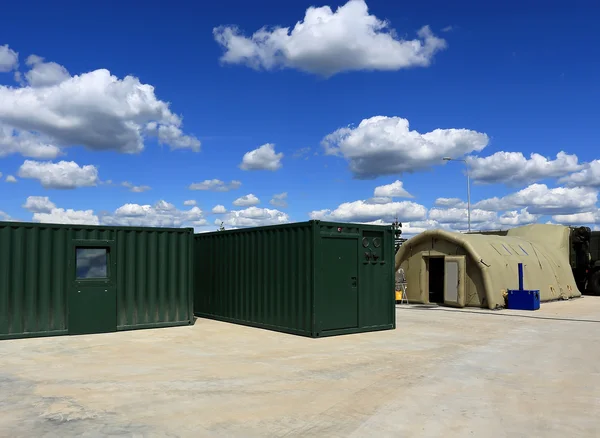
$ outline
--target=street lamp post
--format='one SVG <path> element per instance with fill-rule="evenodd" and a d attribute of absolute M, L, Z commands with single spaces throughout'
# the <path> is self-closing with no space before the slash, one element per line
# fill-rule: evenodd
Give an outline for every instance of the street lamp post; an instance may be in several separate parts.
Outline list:
<path fill-rule="evenodd" d="M 467 188 L 468 216 L 468 232 L 471 232 L 471 227 L 470 208 L 471 204 L 470 199 L 470 178 L 468 165 L 466 159 L 455 159 L 448 157 L 444 157 L 443 160 L 446 161 L 460 161 L 465 163 L 467 174 Z"/>

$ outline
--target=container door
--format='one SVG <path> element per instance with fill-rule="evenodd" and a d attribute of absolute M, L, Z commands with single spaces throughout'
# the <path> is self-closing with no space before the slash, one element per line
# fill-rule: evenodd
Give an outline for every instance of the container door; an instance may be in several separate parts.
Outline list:
<path fill-rule="evenodd" d="M 444 260 L 444 304 L 457 307 L 464 307 L 465 297 L 465 256 L 446 256 Z"/>
<path fill-rule="evenodd" d="M 68 322 L 69 334 L 83 334 L 112 332 L 116 331 L 117 321 L 117 310 L 115 280 L 115 259 L 114 244 L 110 241 L 79 240 L 74 242 L 72 249 L 72 258 L 70 263 L 73 286 L 69 295 L 68 308 Z"/>
<path fill-rule="evenodd" d="M 323 250 L 321 267 L 323 283 L 320 314 L 321 318 L 321 330 L 338 330 L 358 327 L 358 271 L 357 240 L 344 238 L 323 238 L 322 245 Z"/>

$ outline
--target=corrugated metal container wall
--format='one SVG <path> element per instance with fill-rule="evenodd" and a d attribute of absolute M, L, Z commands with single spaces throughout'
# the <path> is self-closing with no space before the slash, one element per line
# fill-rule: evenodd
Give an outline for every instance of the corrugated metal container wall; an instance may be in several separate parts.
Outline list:
<path fill-rule="evenodd" d="M 302 223 L 197 234 L 195 238 L 195 291 L 194 312 L 199 316 L 306 336 L 317 337 L 395 328 L 395 312 L 393 238 L 391 227 L 351 225 L 311 221 Z M 361 249 L 365 237 L 369 242 L 376 237 L 377 248 Z M 376 253 L 377 257 L 362 260 L 364 252 Z"/>
<path fill-rule="evenodd" d="M 192 271 L 193 253 L 193 229 L 173 229 L 15 223 L 0 222 L 0 339 L 69 334 L 69 302 L 76 284 L 75 271 L 75 253 L 77 246 L 111 247 L 115 250 L 111 257 L 115 267 L 114 277 L 115 301 L 115 330 L 121 330 L 189 324 L 193 323 Z M 94 319 L 93 313 L 82 318 Z"/>
<path fill-rule="evenodd" d="M 192 324 L 193 317 L 193 229 L 141 229 L 135 230 L 117 229 L 116 233 L 117 263 L 117 291 L 118 329 L 145 328 L 173 325 Z"/>
<path fill-rule="evenodd" d="M 201 234 L 195 235 L 195 295 L 194 310 L 196 315 L 302 335 L 310 335 L 312 331 L 313 281 L 312 273 L 313 261 L 313 238 L 312 227 L 307 223 L 296 226 L 279 226 Z"/>

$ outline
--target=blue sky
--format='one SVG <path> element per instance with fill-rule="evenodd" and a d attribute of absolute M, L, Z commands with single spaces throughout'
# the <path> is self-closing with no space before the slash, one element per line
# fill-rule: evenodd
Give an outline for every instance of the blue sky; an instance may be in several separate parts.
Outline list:
<path fill-rule="evenodd" d="M 466 230 L 466 181 L 463 162 L 444 163 L 441 157 L 467 158 L 472 178 L 472 228 L 503 228 L 537 221 L 600 226 L 597 197 L 600 186 L 599 136 L 597 131 L 600 67 L 600 32 L 597 28 L 600 6 L 591 1 L 546 2 L 543 9 L 530 0 L 491 6 L 478 2 L 412 4 L 379 1 L 235 2 L 207 7 L 190 2 L 107 2 L 100 5 L 69 1 L 38 4 L 24 12 L 17 2 L 5 5 L 0 24 L 0 218 L 31 221 L 193 226 L 199 231 L 215 229 L 222 220 L 227 228 L 320 218 L 344 221 L 389 223 L 397 213 L 409 234 L 433 227 Z M 223 189 L 201 182 L 221 180 Z M 216 205 L 224 206 L 225 213 L 211 213 Z M 251 36 L 265 26 L 262 36 Z"/>

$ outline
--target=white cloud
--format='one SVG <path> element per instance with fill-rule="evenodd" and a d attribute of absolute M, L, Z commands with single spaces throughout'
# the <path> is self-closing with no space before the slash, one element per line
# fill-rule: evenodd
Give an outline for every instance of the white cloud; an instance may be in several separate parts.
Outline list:
<path fill-rule="evenodd" d="M 447 156 L 458 157 L 476 151 L 481 151 L 488 143 L 488 135 L 465 129 L 439 129 L 423 134 L 410 130 L 408 120 L 398 117 L 375 116 L 361 121 L 357 128 L 348 127 L 339 129 L 325 137 L 322 142 L 326 154 L 342 156 L 349 161 L 350 169 L 355 177 L 367 179 L 383 175 L 410 172 L 426 169 L 434 165 L 443 163 L 442 158 Z"/>
<path fill-rule="evenodd" d="M 212 208 L 212 213 L 215 214 L 223 214 L 227 212 L 227 210 L 225 206 L 223 205 L 217 205 Z"/>
<path fill-rule="evenodd" d="M 307 147 L 296 150 L 293 154 L 292 157 L 295 159 L 299 159 L 303 158 L 303 159 L 307 160 L 311 151 L 311 147 Z"/>
<path fill-rule="evenodd" d="M 449 224 L 468 223 L 468 210 L 461 208 L 454 208 L 442 209 L 434 208 L 429 211 L 429 218 L 436 221 L 441 224 Z M 496 213 L 494 212 L 477 209 L 471 209 L 470 219 L 472 224 L 494 221 L 497 217 Z"/>
<path fill-rule="evenodd" d="M 366 200 L 364 201 L 368 204 L 387 204 L 393 201 L 394 200 L 390 197 L 373 197 Z"/>
<path fill-rule="evenodd" d="M 29 196 L 26 201 L 22 206 L 24 208 L 34 213 L 51 213 L 57 206 L 47 197 L 37 196 Z"/>
<path fill-rule="evenodd" d="M 0 173 L 0 178 L 1 178 L 3 174 L 2 173 L 1 171 Z"/>
<path fill-rule="evenodd" d="M 18 221 L 17 219 L 13 218 L 7 213 L 0 210 L 0 220 L 5 221 Z"/>
<path fill-rule="evenodd" d="M 283 193 L 273 195 L 273 198 L 268 202 L 272 205 L 276 207 L 282 208 L 286 208 L 288 207 L 287 198 L 288 194 L 287 192 L 283 192 Z"/>
<path fill-rule="evenodd" d="M 592 189 L 581 187 L 569 188 L 559 187 L 550 189 L 544 184 L 532 184 L 524 189 L 501 198 L 496 197 L 480 201 L 475 204 L 475 208 L 491 211 L 498 211 L 518 209 L 527 207 L 529 213 L 534 214 L 551 214 L 555 215 L 564 214 L 570 214 L 587 211 L 595 208 L 598 192 Z"/>
<path fill-rule="evenodd" d="M 173 124 L 169 125 L 161 124 L 153 121 L 146 124 L 146 132 L 157 137 L 160 145 L 168 145 L 172 150 L 179 149 L 190 149 L 196 152 L 200 151 L 200 142 L 196 137 L 185 135 L 179 126 L 181 124 Z"/>
<path fill-rule="evenodd" d="M 206 180 L 200 183 L 194 183 L 189 186 L 189 190 L 198 190 L 209 191 L 226 192 L 232 190 L 238 189 L 242 185 L 240 181 L 233 180 L 228 184 L 218 179 L 214 179 L 210 180 Z"/>
<path fill-rule="evenodd" d="M 244 154 L 242 161 L 239 167 L 243 170 L 264 170 L 275 171 L 282 167 L 281 160 L 285 154 L 281 153 L 275 153 L 274 144 L 267 143 L 254 150 L 248 152 Z"/>
<path fill-rule="evenodd" d="M 188 210 L 179 210 L 174 205 L 163 200 L 158 201 L 153 205 L 143 205 L 131 203 L 122 205 L 113 212 L 104 212 L 97 214 L 92 210 L 79 210 L 59 208 L 47 197 L 29 196 L 23 207 L 33 212 L 33 220 L 37 222 L 75 224 L 104 225 L 143 226 L 160 227 L 193 227 L 198 230 L 208 225 L 202 210 L 196 206 Z"/>
<path fill-rule="evenodd" d="M 467 208 L 467 203 L 458 198 L 437 198 L 434 203 L 434 205 L 439 207 L 454 208 Z"/>
<path fill-rule="evenodd" d="M 98 216 L 94 214 L 93 210 L 84 210 L 86 211 L 58 208 L 53 208 L 50 212 L 44 213 L 34 213 L 32 220 L 36 222 L 66 224 L 77 224 L 98 225 L 100 224 Z"/>
<path fill-rule="evenodd" d="M 376 187 L 374 191 L 374 196 L 377 197 L 392 198 L 396 197 L 403 198 L 414 198 L 411 194 L 404 189 L 402 181 L 397 180 L 390 184 Z"/>
<path fill-rule="evenodd" d="M 127 181 L 121 183 L 122 186 L 127 188 L 132 192 L 139 193 L 151 190 L 151 186 L 143 185 L 137 186 Z"/>
<path fill-rule="evenodd" d="M 435 54 L 446 47 L 446 42 L 433 34 L 428 26 L 422 27 L 417 33 L 417 39 L 407 40 L 399 38 L 388 22 L 369 14 L 368 8 L 364 0 L 351 0 L 334 11 L 328 6 L 307 8 L 303 21 L 297 22 L 293 29 L 286 27 L 262 28 L 249 37 L 244 36 L 236 26 L 221 26 L 213 29 L 215 40 L 226 50 L 221 58 L 221 62 L 233 64 L 244 64 L 252 68 L 270 70 L 281 68 L 291 68 L 328 77 L 344 71 L 373 70 L 385 70 L 390 71 L 413 67 L 426 67 L 430 65 Z"/>
<path fill-rule="evenodd" d="M 411 222 L 409 230 L 403 223 L 403 235 L 414 235 L 429 229 L 442 229 L 453 232 L 464 232 L 468 230 L 468 212 L 466 208 L 458 208 L 452 207 L 447 209 L 439 208 L 433 208 L 429 210 L 428 220 Z M 471 212 L 471 231 L 484 230 L 492 230 L 505 229 L 536 222 L 540 216 L 530 214 L 525 208 L 520 211 L 508 211 L 499 216 L 496 212 L 473 209 Z"/>
<path fill-rule="evenodd" d="M 467 157 L 470 168 L 470 175 L 473 180 L 483 183 L 527 184 L 548 178 L 556 178 L 581 169 L 582 165 L 578 163 L 578 156 L 570 155 L 562 151 L 557 154 L 556 159 L 552 160 L 533 152 L 528 160 L 521 152 L 505 152 L 501 151 L 487 157 Z"/>
<path fill-rule="evenodd" d="M 31 55 L 26 59 L 26 64 L 32 68 L 24 75 L 29 85 L 33 87 L 40 87 L 56 85 L 61 83 L 71 78 L 70 74 L 65 67 L 53 62 L 44 62 L 44 58 L 35 55 Z"/>
<path fill-rule="evenodd" d="M 27 178 L 38 179 L 44 188 L 66 189 L 71 189 L 81 187 L 95 186 L 98 182 L 98 172 L 96 167 L 92 165 L 85 165 L 81 167 L 76 163 L 72 161 L 61 161 L 57 163 L 26 160 L 20 168 L 18 174 L 22 178 Z"/>
<path fill-rule="evenodd" d="M 450 25 L 448 26 L 447 26 L 443 28 L 442 27 L 442 32 L 449 32 L 453 30 L 455 28 L 451 25 Z"/>
<path fill-rule="evenodd" d="M 369 199 L 343 203 L 334 210 L 325 209 L 309 212 L 310 219 L 330 220 L 346 222 L 390 225 L 397 217 L 402 224 L 403 236 L 408 237 L 430 229 L 442 229 L 453 232 L 466 232 L 468 228 L 469 216 L 466 203 L 458 198 L 438 198 L 435 202 L 436 207 L 427 210 L 423 205 L 410 201 L 395 202 L 389 197 L 378 197 Z M 470 211 L 471 231 L 505 229 L 537 222 L 546 214 L 574 207 L 598 210 L 595 206 L 596 193 L 592 191 L 572 192 L 564 193 L 565 188 L 549 189 L 545 186 L 535 184 L 526 189 L 503 198 L 494 198 L 480 202 L 485 208 L 477 206 Z M 586 214 L 571 222 L 589 223 L 595 216 Z M 582 201 L 580 206 L 568 200 L 571 196 Z M 557 202 L 563 198 L 563 205 Z M 561 221 L 563 217 L 553 216 Z M 567 218 L 562 222 L 570 222 Z"/>
<path fill-rule="evenodd" d="M 13 154 L 20 154 L 27 157 L 42 159 L 51 159 L 55 158 L 61 154 L 60 148 L 47 142 L 44 138 L 36 134 L 24 131 L 20 131 L 8 126 L 0 124 L 0 157 L 7 156 Z"/>
<path fill-rule="evenodd" d="M 600 210 L 596 209 L 595 211 L 565 215 L 556 215 L 552 216 L 552 220 L 557 223 L 568 225 L 585 225 L 600 224 Z"/>
<path fill-rule="evenodd" d="M 17 181 L 17 179 L 12 175 L 7 175 L 5 181 L 9 183 L 16 183 Z"/>
<path fill-rule="evenodd" d="M 10 72 L 18 67 L 18 53 L 13 50 L 6 44 L 4 45 L 0 45 L 0 72 Z"/>
<path fill-rule="evenodd" d="M 197 201 L 193 200 L 187 200 L 182 203 L 186 206 L 193 206 L 197 205 Z"/>
<path fill-rule="evenodd" d="M 422 220 L 426 218 L 427 210 L 424 206 L 410 201 L 395 202 L 391 202 L 384 204 L 369 203 L 363 200 L 343 203 L 333 210 L 328 209 L 309 212 L 310 219 L 329 220 L 347 222 L 357 222 L 359 223 L 372 221 L 380 219 L 388 223 L 392 223 L 397 215 L 401 222 L 408 221 Z"/>
<path fill-rule="evenodd" d="M 458 222 L 447 222 L 442 223 L 432 219 L 426 219 L 418 221 L 402 222 L 402 233 L 401 237 L 408 238 L 428 230 L 437 229 L 441 229 L 452 232 L 466 232 L 468 228 L 466 220 Z M 501 228 L 495 221 L 488 222 L 473 223 L 471 227 L 472 231 L 477 230 L 488 230 Z M 382 225 L 390 225 L 390 222 L 382 220 L 374 220 L 376 221 L 366 222 L 367 224 Z"/>
<path fill-rule="evenodd" d="M 260 200 L 253 194 L 250 194 L 243 196 L 233 201 L 233 205 L 243 207 L 251 206 L 256 205 L 260 203 Z"/>
<path fill-rule="evenodd" d="M 118 78 L 104 68 L 69 77 L 67 70 L 58 64 L 42 62 L 40 57 L 30 58 L 31 70 L 24 75 L 32 85 L 17 87 L 0 86 L 0 124 L 12 130 L 11 136 L 18 139 L 7 142 L 9 147 L 0 144 L 3 154 L 18 152 L 22 149 L 13 145 L 22 137 L 30 136 L 46 147 L 42 151 L 25 149 L 29 155 L 42 153 L 49 158 L 50 150 L 56 153 L 56 147 L 82 146 L 93 151 L 113 150 L 125 153 L 137 153 L 143 150 L 145 137 L 156 136 L 160 144 L 167 144 L 173 149 L 188 148 L 198 152 L 201 143 L 194 137 L 184 135 L 181 130 L 182 118 L 170 111 L 169 104 L 157 98 L 153 86 L 141 83 L 139 79 L 133 76 Z"/>
<path fill-rule="evenodd" d="M 402 222 L 402 226 L 401 228 L 402 232 L 401 237 L 406 238 L 420 233 L 430 229 L 443 228 L 443 226 L 434 220 L 427 219 L 427 220 L 407 222 Z M 371 225 L 379 225 L 388 226 L 392 224 L 387 221 L 380 219 L 366 222 L 361 222 L 361 223 Z"/>
<path fill-rule="evenodd" d="M 514 210 L 505 212 L 498 218 L 498 224 L 503 225 L 511 226 L 511 227 L 529 224 L 536 223 L 539 219 L 541 215 L 534 215 L 528 212 L 528 208 L 524 208 L 519 211 Z"/>
<path fill-rule="evenodd" d="M 102 224 L 109 225 L 143 226 L 164 227 L 176 227 L 191 226 L 200 227 L 208 224 L 201 209 L 195 206 L 188 210 L 179 210 L 174 205 L 163 200 L 161 200 L 152 205 L 143 205 L 130 203 L 117 208 L 114 213 L 102 215 L 100 219 Z"/>
<path fill-rule="evenodd" d="M 600 160 L 594 160 L 583 165 L 583 169 L 578 172 L 565 176 L 558 181 L 570 187 L 579 186 L 587 186 L 600 188 Z"/>
<path fill-rule="evenodd" d="M 275 209 L 261 208 L 253 206 L 242 210 L 234 210 L 229 212 L 221 219 L 216 219 L 215 224 L 219 225 L 222 221 L 228 228 L 235 227 L 251 227 L 282 224 L 290 221 L 287 214 Z"/>
<path fill-rule="evenodd" d="M 435 220 L 427 219 L 428 220 L 405 222 L 402 223 L 402 233 L 401 237 L 407 238 L 431 229 L 438 229 L 444 227 Z"/>

